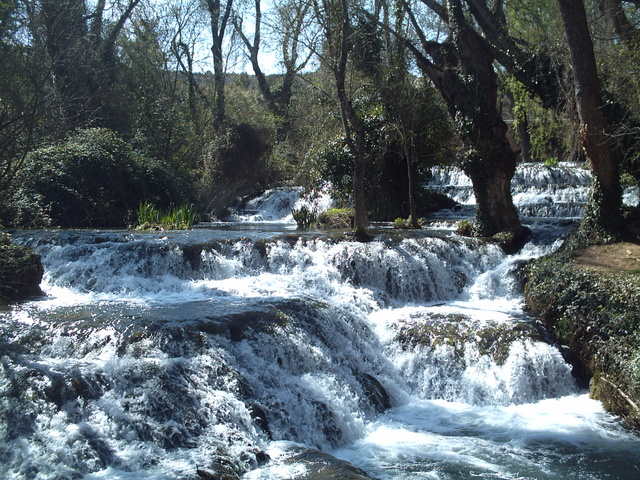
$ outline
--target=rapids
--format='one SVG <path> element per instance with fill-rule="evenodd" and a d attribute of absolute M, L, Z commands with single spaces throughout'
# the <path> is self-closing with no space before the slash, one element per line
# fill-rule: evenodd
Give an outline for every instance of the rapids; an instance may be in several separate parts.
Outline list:
<path fill-rule="evenodd" d="M 535 235 L 519 255 L 507 256 L 495 246 L 456 236 L 445 214 L 421 232 L 401 233 L 380 225 L 372 242 L 360 244 L 343 235 L 296 231 L 290 220 L 291 191 L 275 191 L 262 199 L 270 223 L 211 224 L 187 232 L 139 233 L 124 231 L 27 231 L 15 233 L 14 240 L 33 246 L 43 258 L 45 296 L 0 310 L 0 477 L 10 479 L 271 479 L 541 479 L 631 479 L 640 477 L 640 438 L 591 400 L 574 377 L 560 347 L 553 344 L 540 324 L 524 313 L 519 272 L 525 261 L 556 249 L 587 193 L 582 170 L 524 166 L 513 186 L 524 214 Z M 460 200 L 468 191 L 465 178 L 451 174 L 440 184 Z M 464 211 L 450 212 L 449 218 L 464 215 Z M 256 220 L 237 211 L 238 219 Z"/>

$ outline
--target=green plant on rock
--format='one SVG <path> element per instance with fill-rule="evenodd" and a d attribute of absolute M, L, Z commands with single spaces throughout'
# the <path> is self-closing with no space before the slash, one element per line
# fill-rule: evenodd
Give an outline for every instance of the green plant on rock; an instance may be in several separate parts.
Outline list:
<path fill-rule="evenodd" d="M 313 208 L 306 205 L 303 205 L 298 208 L 293 208 L 291 211 L 293 217 L 297 224 L 297 228 L 303 230 L 311 228 L 316 223 L 318 216 L 317 210 Z"/>
<path fill-rule="evenodd" d="M 355 213 L 353 209 L 349 208 L 333 208 L 321 213 L 318 217 L 317 223 L 319 227 L 328 229 L 333 228 L 339 228 L 346 229 L 351 228 L 354 222 L 354 217 Z"/>
<path fill-rule="evenodd" d="M 414 217 L 410 216 L 405 219 L 401 217 L 395 219 L 393 224 L 395 229 L 420 229 L 423 223 L 422 219 L 417 219 L 417 222 L 414 222 L 413 218 Z"/>
<path fill-rule="evenodd" d="M 467 219 L 463 219 L 456 223 L 456 234 L 463 236 L 475 236 L 475 226 L 473 221 Z"/>

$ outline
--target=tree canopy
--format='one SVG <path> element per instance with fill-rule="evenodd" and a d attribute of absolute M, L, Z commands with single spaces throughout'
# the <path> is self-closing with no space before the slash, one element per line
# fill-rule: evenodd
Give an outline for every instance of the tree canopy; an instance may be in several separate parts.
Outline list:
<path fill-rule="evenodd" d="M 578 0 L 570 5 L 554 0 L 380 0 L 279 0 L 272 2 L 237 0 L 13 0 L 0 3 L 0 218 L 4 224 L 127 225 L 140 202 L 157 202 L 160 207 L 192 201 L 201 215 L 222 216 L 233 199 L 279 185 L 301 185 L 311 189 L 331 181 L 335 197 L 356 210 L 354 228 L 364 233 L 368 221 L 410 217 L 414 222 L 430 208 L 420 189 L 432 165 L 447 163 L 461 166 L 472 180 L 477 201 L 475 234 L 488 236 L 506 231 L 518 236 L 526 235 L 510 196 L 510 182 L 517 161 L 590 160 L 596 178 L 594 199 L 607 197 L 586 228 L 596 230 L 612 218 L 620 220 L 620 180 L 637 183 L 640 178 L 640 71 L 640 12 L 638 2 L 622 0 Z M 590 108 L 603 118 L 587 118 L 582 100 L 586 91 L 593 91 L 600 104 Z M 592 51 L 592 83 L 585 83 L 578 56 Z M 574 45 L 572 29 L 580 7 L 587 27 L 579 43 Z M 616 155 L 603 163 L 593 149 L 606 143 Z M 86 210 L 92 202 L 118 206 L 112 211 L 99 213 Z M 91 157 L 109 144 L 120 152 Z M 589 141 L 597 122 L 604 140 Z M 511 136 L 521 145 L 514 150 Z M 87 188 L 69 183 L 72 178 Z"/>

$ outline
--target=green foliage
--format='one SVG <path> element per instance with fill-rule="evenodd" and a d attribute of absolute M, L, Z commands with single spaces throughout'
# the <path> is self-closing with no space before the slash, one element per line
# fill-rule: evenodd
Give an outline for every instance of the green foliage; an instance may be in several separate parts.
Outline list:
<path fill-rule="evenodd" d="M 158 208 L 154 205 L 148 202 L 142 202 L 138 208 L 137 212 L 138 224 L 136 229 L 143 230 L 180 230 L 192 228 L 195 222 L 196 215 L 193 205 L 189 204 L 185 204 L 177 207 L 172 206 L 166 211 Z"/>
<path fill-rule="evenodd" d="M 0 305 L 9 301 L 22 299 L 31 296 L 39 295 L 42 293 L 39 286 L 43 273 L 43 268 L 40 262 L 40 258 L 36 255 L 32 249 L 27 247 L 13 244 L 9 235 L 2 233 L 0 236 Z"/>
<path fill-rule="evenodd" d="M 291 210 L 293 217 L 297 224 L 297 228 L 303 230 L 309 229 L 316 223 L 318 215 L 317 211 L 313 208 L 306 205 L 303 205 L 298 208 L 295 208 Z"/>
<path fill-rule="evenodd" d="M 126 226 L 132 214 L 143 199 L 165 205 L 186 199 L 186 175 L 158 161 L 146 157 L 135 151 L 115 133 L 106 129 L 89 129 L 79 131 L 65 142 L 35 150 L 28 157 L 19 179 L 19 186 L 15 195 L 15 222 L 24 225 L 37 225 L 45 222 L 64 227 L 113 227 Z"/>
<path fill-rule="evenodd" d="M 422 220 L 418 218 L 417 227 L 414 223 L 413 219 L 410 215 L 407 219 L 399 217 L 395 219 L 393 223 L 395 229 L 408 229 L 421 228 Z"/>
<path fill-rule="evenodd" d="M 347 229 L 352 227 L 354 223 L 355 211 L 351 208 L 333 208 L 321 213 L 318 217 L 317 223 L 320 228 L 330 229 L 334 228 Z"/>
<path fill-rule="evenodd" d="M 640 403 L 640 276 L 634 272 L 611 273 L 580 269 L 563 254 L 537 260 L 529 267 L 525 289 L 525 295 L 528 307 L 543 319 L 548 328 L 560 342 L 568 346 L 585 366 L 588 374 L 594 377 L 591 383 L 591 392 L 615 413 L 626 416 L 635 426 L 640 426 L 640 412 L 631 408 L 626 400 L 619 393 L 624 390 L 626 397 Z"/>
<path fill-rule="evenodd" d="M 510 93 L 513 100 L 513 112 L 514 116 L 513 131 L 516 139 L 520 142 L 529 140 L 531 160 L 544 162 L 550 165 L 556 165 L 562 159 L 571 160 L 572 155 L 577 155 L 577 140 L 572 112 L 567 115 L 562 115 L 556 112 L 543 108 L 539 101 L 533 98 L 521 83 L 509 76 L 502 79 L 504 88 Z M 519 126 L 524 126 L 529 139 L 521 138 Z"/>

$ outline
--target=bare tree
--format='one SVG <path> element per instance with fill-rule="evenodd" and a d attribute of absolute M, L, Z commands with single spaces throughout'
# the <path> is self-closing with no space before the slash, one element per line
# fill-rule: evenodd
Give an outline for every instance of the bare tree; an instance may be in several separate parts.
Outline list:
<path fill-rule="evenodd" d="M 266 105 L 270 112 L 279 119 L 277 133 L 277 138 L 284 141 L 291 127 L 289 112 L 292 97 L 294 80 L 305 67 L 313 54 L 312 49 L 303 54 L 302 36 L 304 28 L 309 26 L 309 16 L 311 9 L 311 4 L 304 0 L 297 0 L 287 1 L 275 4 L 275 17 L 271 25 L 264 20 L 261 0 L 254 0 L 254 9 L 253 39 L 243 29 L 243 17 L 238 15 L 233 20 L 235 28 L 245 46 L 248 57 Z M 259 54 L 264 42 L 262 34 L 264 24 L 269 26 L 274 34 L 275 42 L 280 44 L 282 61 L 284 70 L 280 87 L 273 89 L 261 67 Z"/>
<path fill-rule="evenodd" d="M 233 7 L 233 0 L 206 0 L 206 6 L 210 16 L 210 24 L 212 39 L 212 43 L 211 50 L 213 55 L 214 73 L 214 86 L 215 94 L 213 118 L 213 123 L 215 129 L 219 128 L 223 125 L 226 118 L 225 81 L 225 74 L 223 50 L 225 40 L 226 40 Z"/>
<path fill-rule="evenodd" d="M 352 154 L 354 163 L 353 188 L 355 215 L 354 227 L 356 236 L 362 238 L 366 237 L 367 216 L 365 195 L 366 149 L 366 130 L 365 125 L 355 108 L 347 91 L 346 82 L 349 57 L 352 45 L 352 28 L 348 0 L 323 0 L 315 2 L 314 7 L 325 38 L 323 60 L 330 69 L 333 75 L 344 131 L 346 144 Z"/>

